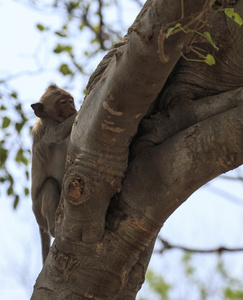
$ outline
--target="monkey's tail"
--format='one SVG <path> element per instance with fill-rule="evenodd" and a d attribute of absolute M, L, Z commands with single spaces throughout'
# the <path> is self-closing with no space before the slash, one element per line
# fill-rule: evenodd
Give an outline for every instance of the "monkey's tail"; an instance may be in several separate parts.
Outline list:
<path fill-rule="evenodd" d="M 42 251 L 42 257 L 43 265 L 44 265 L 46 258 L 49 252 L 50 247 L 50 243 L 51 239 L 49 233 L 45 232 L 43 228 L 39 227 L 40 235 L 41 239 Z"/>

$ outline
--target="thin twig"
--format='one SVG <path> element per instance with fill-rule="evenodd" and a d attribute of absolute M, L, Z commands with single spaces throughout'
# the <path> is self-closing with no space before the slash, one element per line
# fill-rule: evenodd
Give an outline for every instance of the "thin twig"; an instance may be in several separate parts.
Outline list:
<path fill-rule="evenodd" d="M 160 237 L 157 238 L 162 242 L 163 245 L 161 249 L 154 252 L 162 254 L 165 250 L 173 249 L 177 249 L 189 252 L 206 254 L 211 253 L 215 253 L 220 254 L 223 252 L 238 252 L 243 251 L 243 248 L 239 247 L 240 248 L 230 248 L 222 246 L 217 248 L 207 249 L 203 249 L 191 248 L 178 245 L 169 243 L 168 241 Z"/>

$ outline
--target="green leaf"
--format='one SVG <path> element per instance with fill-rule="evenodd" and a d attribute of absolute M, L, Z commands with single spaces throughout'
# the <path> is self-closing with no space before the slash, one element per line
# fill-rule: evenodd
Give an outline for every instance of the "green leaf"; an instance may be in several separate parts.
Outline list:
<path fill-rule="evenodd" d="M 5 163 L 7 158 L 8 152 L 8 150 L 4 148 L 3 149 L 0 145 L 0 167 L 2 167 Z"/>
<path fill-rule="evenodd" d="M 7 128 L 10 124 L 11 121 L 8 117 L 4 117 L 3 120 L 2 125 L 2 129 L 3 129 Z"/>
<path fill-rule="evenodd" d="M 0 110 L 6 110 L 6 107 L 3 105 L 1 105 Z"/>
<path fill-rule="evenodd" d="M 168 28 L 166 38 L 168 38 L 171 32 L 175 30 L 177 28 L 181 27 L 181 23 L 178 23 L 173 27 Z"/>
<path fill-rule="evenodd" d="M 19 202 L 19 195 L 16 195 L 15 198 L 13 206 L 15 210 Z"/>
<path fill-rule="evenodd" d="M 95 37 L 95 38 L 91 40 L 91 44 L 98 43 L 99 43 L 99 41 L 97 37 Z"/>
<path fill-rule="evenodd" d="M 17 153 L 15 158 L 16 162 L 20 162 L 23 155 L 23 149 L 21 149 L 23 148 L 19 149 Z"/>
<path fill-rule="evenodd" d="M 54 53 L 58 54 L 62 52 L 66 52 L 70 54 L 72 54 L 72 48 L 71 46 L 58 44 L 54 50 L 53 49 Z"/>
<path fill-rule="evenodd" d="M 194 274 L 195 270 L 196 269 L 192 266 L 188 266 L 185 271 L 186 271 L 186 274 L 189 275 L 190 275 Z"/>
<path fill-rule="evenodd" d="M 228 278 L 228 276 L 227 271 L 225 267 L 224 262 L 222 259 L 223 258 L 219 259 L 218 263 L 217 264 L 217 268 L 216 268 L 219 273 L 220 273 L 222 277 L 227 278 Z"/>
<path fill-rule="evenodd" d="M 15 125 L 15 129 L 16 129 L 19 134 L 21 130 L 24 124 L 25 123 L 16 123 Z"/>
<path fill-rule="evenodd" d="M 86 26 L 86 23 L 84 22 L 82 22 L 79 27 L 80 31 L 81 30 Z"/>
<path fill-rule="evenodd" d="M 171 288 L 171 286 L 167 284 L 164 280 L 162 276 L 157 274 L 151 270 L 148 270 L 146 273 L 146 279 L 151 289 L 161 296 L 161 298 L 165 300 L 169 299 L 168 297 L 168 293 Z"/>
<path fill-rule="evenodd" d="M 30 192 L 28 188 L 25 188 L 24 191 L 25 195 L 28 196 Z"/>
<path fill-rule="evenodd" d="M 67 33 L 66 33 L 63 31 L 56 31 L 55 34 L 61 37 L 67 37 Z"/>
<path fill-rule="evenodd" d="M 12 92 L 11 95 L 11 97 L 17 99 L 18 96 L 16 92 Z"/>
<path fill-rule="evenodd" d="M 186 264 L 190 262 L 192 258 L 192 253 L 188 251 L 185 251 L 183 256 L 182 257 L 182 262 Z"/>
<path fill-rule="evenodd" d="M 64 76 L 69 75 L 74 75 L 74 73 L 72 72 L 67 64 L 62 64 L 59 69 L 59 70 Z"/>
<path fill-rule="evenodd" d="M 240 26 L 243 24 L 243 21 L 239 14 L 234 11 L 234 8 L 227 8 L 225 9 L 224 10 L 225 14 L 230 18 L 236 23 Z"/>
<path fill-rule="evenodd" d="M 226 299 L 231 300 L 243 300 L 243 290 L 234 290 L 230 288 L 226 288 L 224 292 L 224 294 L 226 298 Z"/>
<path fill-rule="evenodd" d="M 23 113 L 21 113 L 21 117 L 23 122 L 22 121 L 23 125 L 28 121 L 28 120 Z"/>
<path fill-rule="evenodd" d="M 77 2 L 73 1 L 70 1 L 67 5 L 67 9 L 69 13 L 73 12 L 71 11 L 79 7 L 80 1 L 75 1 Z"/>
<path fill-rule="evenodd" d="M 19 104 L 15 106 L 15 109 L 19 111 L 23 110 L 22 109 L 22 105 L 20 104 Z"/>
<path fill-rule="evenodd" d="M 204 32 L 204 35 L 205 37 L 212 46 L 217 50 L 219 50 L 219 49 L 214 42 L 211 37 L 210 33 L 208 32 Z"/>
<path fill-rule="evenodd" d="M 27 166 L 29 162 L 27 158 L 24 156 L 23 155 L 22 162 L 25 166 Z"/>
<path fill-rule="evenodd" d="M 37 24 L 36 26 L 39 31 L 45 31 L 49 30 L 49 28 L 44 26 L 41 24 Z"/>
<path fill-rule="evenodd" d="M 12 184 L 11 184 L 7 191 L 8 196 L 9 195 L 12 195 L 13 193 L 13 189 Z"/>
<path fill-rule="evenodd" d="M 27 166 L 28 164 L 28 159 L 24 156 L 24 152 L 22 148 L 20 148 L 17 153 L 15 159 L 15 161 L 19 163 L 21 162 Z"/>
<path fill-rule="evenodd" d="M 99 33 L 101 29 L 101 26 L 99 25 L 95 26 L 92 27 L 92 28 L 95 33 Z"/>
<path fill-rule="evenodd" d="M 213 56 L 209 54 L 208 54 L 205 59 L 204 62 L 211 66 L 215 64 L 215 60 Z"/>
<path fill-rule="evenodd" d="M 12 174 L 8 174 L 8 179 L 10 182 L 12 186 L 14 182 L 14 181 L 12 176 L 10 175 Z"/>

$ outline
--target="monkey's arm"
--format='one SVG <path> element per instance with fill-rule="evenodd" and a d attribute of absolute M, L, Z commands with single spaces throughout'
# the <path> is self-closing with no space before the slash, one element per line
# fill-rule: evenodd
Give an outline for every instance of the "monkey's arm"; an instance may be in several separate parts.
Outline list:
<path fill-rule="evenodd" d="M 47 142 L 59 144 L 60 143 L 64 140 L 70 135 L 73 123 L 74 123 L 74 120 L 77 114 L 77 112 L 76 112 L 68 118 L 62 123 L 59 123 L 55 126 L 49 126 L 44 136 L 45 141 Z"/>

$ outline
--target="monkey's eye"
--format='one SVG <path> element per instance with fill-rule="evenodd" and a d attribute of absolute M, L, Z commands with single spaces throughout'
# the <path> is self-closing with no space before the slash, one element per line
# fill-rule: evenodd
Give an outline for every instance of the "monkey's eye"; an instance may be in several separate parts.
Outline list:
<path fill-rule="evenodd" d="M 60 103 L 65 104 L 66 102 L 66 100 L 65 99 L 61 99 L 60 102 Z"/>

